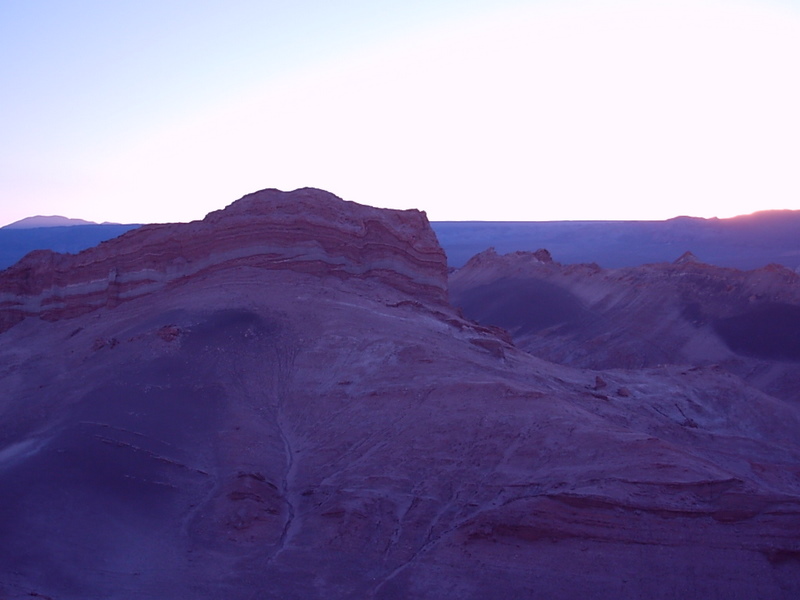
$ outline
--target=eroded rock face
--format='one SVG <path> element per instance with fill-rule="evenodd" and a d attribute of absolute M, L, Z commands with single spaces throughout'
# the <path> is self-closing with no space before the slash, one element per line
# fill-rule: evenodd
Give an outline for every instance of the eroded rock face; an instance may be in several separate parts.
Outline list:
<path fill-rule="evenodd" d="M 453 304 L 462 307 L 466 315 L 482 323 L 506 328 L 519 346 L 551 361 L 588 368 L 640 368 L 666 364 L 699 365 L 720 364 L 771 394 L 800 401 L 800 275 L 780 265 L 770 265 L 748 272 L 704 264 L 688 251 L 674 262 L 604 271 L 595 265 L 566 265 L 541 260 L 535 253 L 520 252 L 504 255 L 485 251 L 450 276 L 450 288 Z"/>
<path fill-rule="evenodd" d="M 199 221 L 186 224 L 147 225 L 73 256 L 46 251 L 32 252 L 15 265 L 0 273 L 0 332 L 29 316 L 52 320 L 76 316 L 160 290 L 183 279 L 234 265 L 246 265 L 263 269 L 292 269 L 325 277 L 378 279 L 403 292 L 430 303 L 446 303 L 446 259 L 423 213 L 414 210 L 402 211 L 380 210 L 342 200 L 323 190 L 304 189 L 291 192 L 265 190 L 251 194 Z"/>
<path fill-rule="evenodd" d="M 797 407 L 756 390 L 717 367 L 590 371 L 544 362 L 467 320 L 442 301 L 441 288 L 394 276 L 395 268 L 375 274 L 352 259 L 344 276 L 319 270 L 316 261 L 252 259 L 231 259 L 115 304 L 50 322 L 28 317 L 0 335 L 0 596 L 16 600 L 33 596 L 73 600 L 89 598 L 283 599 L 374 598 L 471 599 L 500 598 L 797 598 L 800 587 L 800 417 Z M 373 245 L 393 247 L 417 230 L 400 228 L 370 239 Z M 425 272 L 425 259 L 391 259 Z M 341 253 L 367 252 L 357 236 Z M 376 211 L 381 224 L 406 214 Z"/>

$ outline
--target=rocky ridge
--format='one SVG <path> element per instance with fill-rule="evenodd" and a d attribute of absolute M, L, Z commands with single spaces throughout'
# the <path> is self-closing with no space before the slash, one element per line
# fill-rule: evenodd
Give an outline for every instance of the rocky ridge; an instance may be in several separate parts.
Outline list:
<path fill-rule="evenodd" d="M 291 269 L 323 276 L 375 278 L 427 302 L 446 303 L 446 271 L 443 254 L 421 211 L 386 211 L 344 201 L 322 190 L 304 189 L 291 192 L 265 190 L 246 196 L 223 210 L 210 213 L 204 220 L 185 224 L 147 225 L 75 255 L 65 255 L 46 250 L 34 251 L 0 274 L 0 333 L 30 315 L 50 321 L 84 314 L 105 306 L 111 306 L 159 290 L 179 281 L 215 269 L 244 264 L 264 269 Z"/>
<path fill-rule="evenodd" d="M 518 346 L 548 360 L 585 368 L 644 368 L 667 364 L 702 366 L 718 364 L 769 393 L 800 401 L 800 274 L 777 264 L 747 271 L 704 264 L 688 251 L 672 263 L 661 263 L 616 269 L 603 269 L 593 264 L 565 265 L 542 257 L 542 253 L 519 252 L 502 255 L 490 250 L 480 254 L 450 276 L 450 291 L 453 303 L 462 307 L 469 318 L 508 329 Z"/>

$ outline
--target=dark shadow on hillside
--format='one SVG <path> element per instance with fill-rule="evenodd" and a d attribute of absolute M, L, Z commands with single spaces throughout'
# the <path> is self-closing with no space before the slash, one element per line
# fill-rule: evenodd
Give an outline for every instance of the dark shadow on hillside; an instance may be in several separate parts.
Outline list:
<path fill-rule="evenodd" d="M 452 302 L 461 308 L 467 317 L 483 324 L 499 326 L 517 335 L 534 333 L 550 327 L 561 325 L 574 325 L 584 321 L 589 314 L 577 296 L 558 286 L 545 281 L 510 278 L 503 278 L 491 283 L 475 287 L 455 296 Z"/>
<path fill-rule="evenodd" d="M 739 354 L 770 360 L 785 360 L 800 361 L 800 306 L 777 303 L 772 303 L 736 316 L 717 320 L 714 324 L 714 328 L 731 350 Z"/>

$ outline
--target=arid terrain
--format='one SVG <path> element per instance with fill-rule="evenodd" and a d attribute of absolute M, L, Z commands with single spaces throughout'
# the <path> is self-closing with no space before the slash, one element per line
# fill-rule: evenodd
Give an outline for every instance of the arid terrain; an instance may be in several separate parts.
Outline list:
<path fill-rule="evenodd" d="M 517 346 L 548 360 L 577 367 L 599 369 L 632 369 L 671 364 L 695 366 L 717 365 L 743 378 L 748 383 L 774 396 L 800 404 L 800 274 L 775 263 L 749 271 L 706 265 L 688 251 L 672 262 L 605 270 L 593 264 L 564 265 L 555 261 L 546 250 L 500 254 L 491 249 L 479 254 L 449 277 L 451 303 L 463 309 L 466 316 L 485 324 L 503 327 L 512 334 Z"/>
<path fill-rule="evenodd" d="M 143 226 L 73 256 L 37 250 L 0 275 L 0 598 L 219 599 L 407 598 L 790 599 L 800 597 L 800 407 L 795 390 L 797 275 L 783 267 L 743 273 L 684 260 L 628 271 L 560 265 L 544 252 L 505 257 L 489 251 L 448 276 L 447 258 L 423 212 L 377 209 L 344 201 L 325 191 L 259 191 L 193 223 Z M 769 331 L 781 344 L 753 338 L 753 331 Z"/>

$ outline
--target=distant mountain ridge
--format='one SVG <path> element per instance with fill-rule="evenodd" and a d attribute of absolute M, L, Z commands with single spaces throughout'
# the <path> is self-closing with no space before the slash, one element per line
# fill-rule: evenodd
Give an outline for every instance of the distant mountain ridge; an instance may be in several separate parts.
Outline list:
<path fill-rule="evenodd" d="M 727 219 L 708 219 L 684 216 L 662 221 L 563 221 L 541 222 L 435 222 L 431 224 L 447 254 L 450 267 L 461 267 L 473 256 L 491 247 L 501 254 L 546 248 L 564 264 L 595 263 L 605 268 L 631 267 L 649 263 L 670 262 L 688 250 L 703 262 L 719 266 L 743 269 L 756 269 L 771 263 L 780 264 L 794 270 L 800 269 L 800 210 L 770 210 Z"/>
<path fill-rule="evenodd" d="M 51 216 L 37 215 L 31 217 L 27 217 L 4 226 L 2 229 L 27 229 L 47 227 L 62 227 L 84 225 L 96 225 L 98 223 L 86 220 L 55 215 Z"/>

